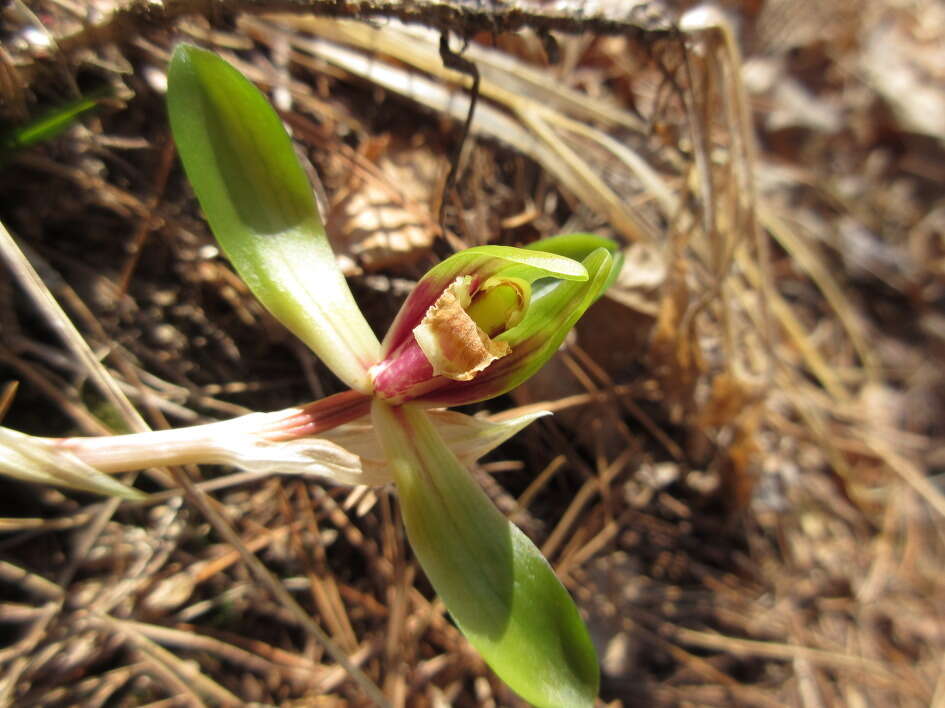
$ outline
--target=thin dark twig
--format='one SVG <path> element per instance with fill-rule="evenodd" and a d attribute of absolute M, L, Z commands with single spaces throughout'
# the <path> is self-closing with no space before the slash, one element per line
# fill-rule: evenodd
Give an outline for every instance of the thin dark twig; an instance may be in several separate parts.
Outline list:
<path fill-rule="evenodd" d="M 553 65 L 559 64 L 561 60 L 561 55 L 559 46 L 557 41 L 550 31 L 544 29 L 536 30 L 536 34 L 541 42 L 547 58 L 548 62 Z"/>
<path fill-rule="evenodd" d="M 447 30 L 440 35 L 439 53 L 445 67 L 464 73 L 472 78 L 469 109 L 458 141 L 454 149 L 451 159 L 450 169 L 445 182 L 439 205 L 438 221 L 441 234 L 446 235 L 445 218 L 445 203 L 455 183 L 458 172 L 460 160 L 463 148 L 468 137 L 479 95 L 480 85 L 480 74 L 477 66 L 471 61 L 452 51 L 449 46 L 449 34 Z"/>

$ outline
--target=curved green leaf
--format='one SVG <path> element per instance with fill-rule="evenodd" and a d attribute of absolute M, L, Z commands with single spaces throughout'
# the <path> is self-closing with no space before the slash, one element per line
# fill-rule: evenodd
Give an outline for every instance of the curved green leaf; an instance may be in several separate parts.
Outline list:
<path fill-rule="evenodd" d="M 224 252 L 259 300 L 285 325 L 300 338 L 352 389 L 370 392 L 368 368 L 379 360 L 379 343 L 358 308 L 335 261 L 309 183 L 280 120 L 263 95 L 235 69 L 214 54 L 188 45 L 178 45 L 172 58 L 168 76 L 168 106 L 172 130 L 185 170 L 215 235 Z"/>
<path fill-rule="evenodd" d="M 373 402 L 372 415 L 395 478 L 409 540 L 428 577 L 462 631 L 496 673 L 515 691 L 535 706 L 550 708 L 592 706 L 598 689 L 599 672 L 595 649 L 573 602 L 535 545 L 499 512 L 439 436 L 424 411 L 408 406 L 393 408 L 380 401 Z"/>

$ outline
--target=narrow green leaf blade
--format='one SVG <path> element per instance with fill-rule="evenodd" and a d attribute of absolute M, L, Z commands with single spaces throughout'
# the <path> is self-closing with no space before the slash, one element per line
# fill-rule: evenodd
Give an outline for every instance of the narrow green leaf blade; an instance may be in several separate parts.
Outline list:
<path fill-rule="evenodd" d="M 29 121 L 25 124 L 13 127 L 0 133 L 0 156 L 5 157 L 7 153 L 31 147 L 55 137 L 64 131 L 81 117 L 97 108 L 100 104 L 105 91 L 100 90 L 53 108 L 44 114 Z"/>
<path fill-rule="evenodd" d="M 357 307 L 331 251 L 310 186 L 279 118 L 262 94 L 235 69 L 214 54 L 188 45 L 179 45 L 172 56 L 168 78 L 168 109 L 174 138 L 189 179 L 221 248 L 259 300 L 285 325 L 298 336 L 352 389 L 370 392 L 368 368 L 379 360 L 379 343 Z"/>
<path fill-rule="evenodd" d="M 519 529 L 502 516 L 439 436 L 425 412 L 408 406 L 394 408 L 375 400 L 372 410 L 373 419 L 394 473 L 408 536 L 422 567 L 462 631 L 496 673 L 523 698 L 539 708 L 592 706 L 598 690 L 599 670 L 595 651 L 574 603 L 536 547 Z"/>

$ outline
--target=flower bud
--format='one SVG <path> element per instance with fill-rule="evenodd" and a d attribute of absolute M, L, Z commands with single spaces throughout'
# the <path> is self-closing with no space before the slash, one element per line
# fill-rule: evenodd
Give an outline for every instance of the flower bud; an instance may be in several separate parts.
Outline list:
<path fill-rule="evenodd" d="M 420 322 L 394 353 L 372 370 L 375 394 L 392 401 L 401 402 L 421 395 L 454 381 L 469 381 L 495 361 L 511 352 L 507 343 L 493 339 L 521 321 L 527 308 L 530 292 L 530 285 L 525 280 L 495 276 L 483 283 L 476 291 L 472 291 L 473 276 L 466 275 L 458 277 L 446 287 L 424 314 Z"/>
<path fill-rule="evenodd" d="M 599 248 L 586 257 L 584 263 L 556 254 L 504 247 L 479 247 L 456 254 L 428 272 L 409 296 L 384 340 L 382 361 L 371 368 L 375 396 L 395 405 L 412 401 L 432 405 L 458 405 L 484 400 L 506 392 L 530 376 L 554 353 L 567 331 L 603 290 L 611 271 L 612 259 L 607 248 Z M 542 280 L 541 299 L 532 301 L 532 282 Z"/>

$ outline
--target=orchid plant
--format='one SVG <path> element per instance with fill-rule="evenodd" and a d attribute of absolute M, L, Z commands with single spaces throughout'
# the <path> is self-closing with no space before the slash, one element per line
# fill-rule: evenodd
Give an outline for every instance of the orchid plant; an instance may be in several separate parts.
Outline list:
<path fill-rule="evenodd" d="M 172 131 L 186 172 L 222 250 L 262 304 L 321 358 L 349 390 L 300 407 L 183 429 L 98 438 L 38 439 L 0 428 L 0 472 L 126 497 L 140 495 L 107 474 L 161 464 L 226 463 L 253 470 L 313 472 L 343 483 L 380 485 L 392 482 L 398 493 L 407 535 L 416 557 L 459 628 L 497 674 L 525 699 L 537 706 L 592 706 L 600 678 L 595 650 L 574 603 L 534 544 L 499 512 L 470 475 L 468 465 L 542 414 L 495 423 L 443 409 L 486 400 L 506 393 L 534 374 L 557 350 L 569 329 L 615 278 L 621 262 L 612 241 L 584 234 L 559 236 L 521 248 L 493 246 L 471 248 L 451 256 L 425 274 L 407 298 L 382 342 L 378 340 L 357 306 L 334 257 L 308 181 L 280 119 L 257 88 L 218 56 L 183 44 L 171 58 L 167 97 Z"/>

